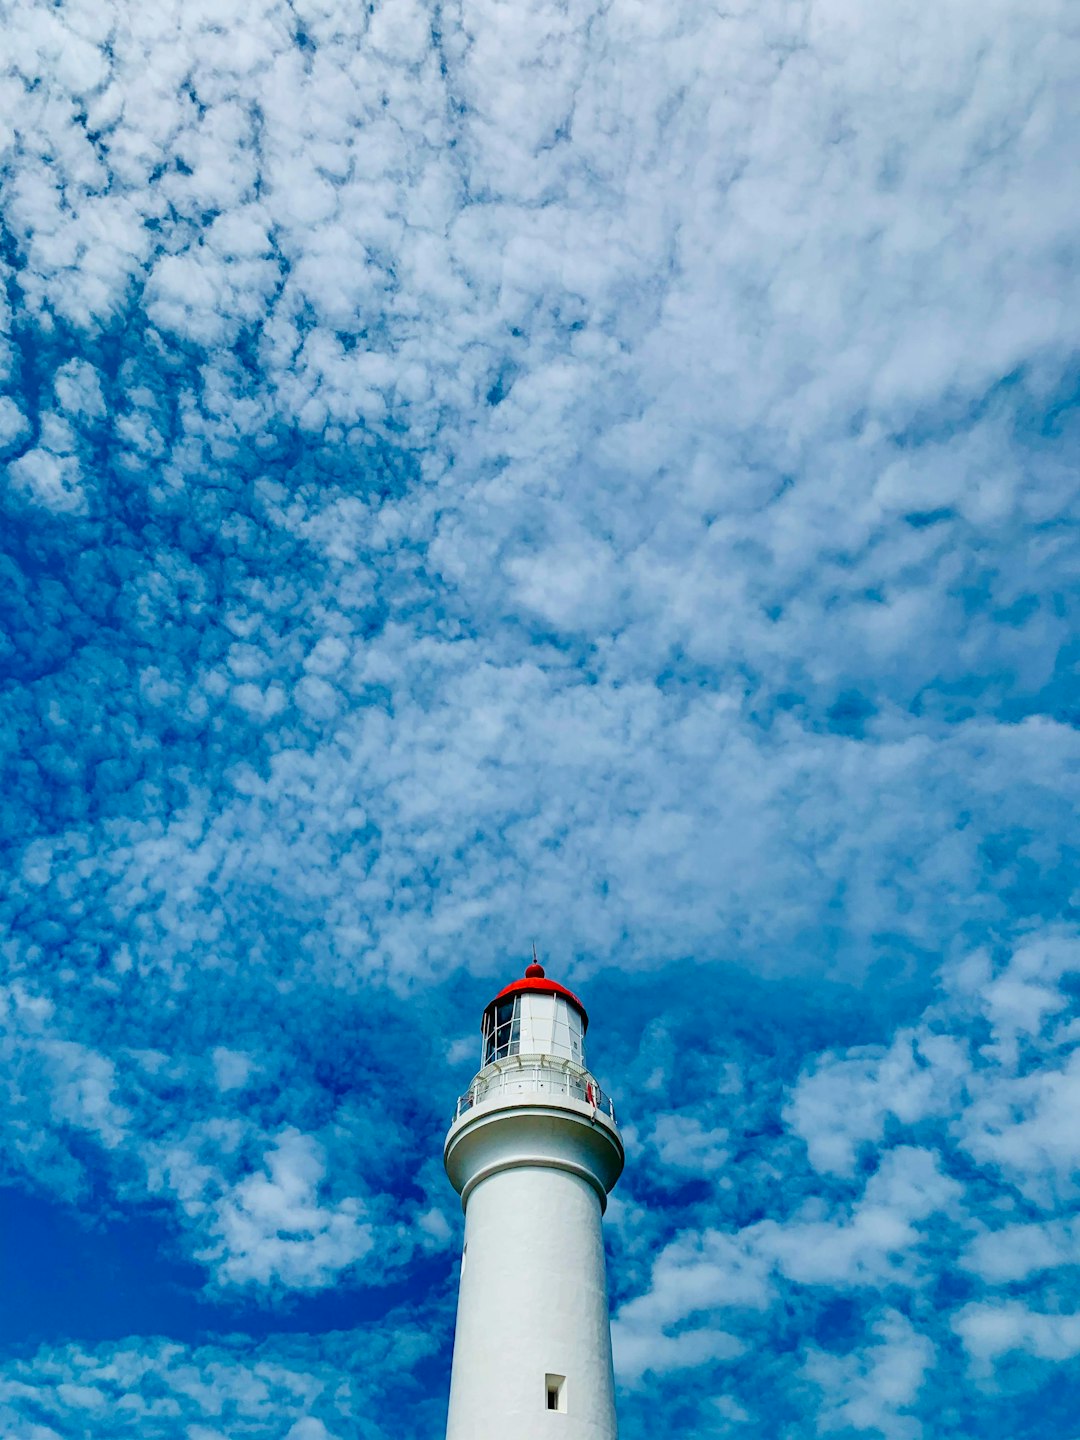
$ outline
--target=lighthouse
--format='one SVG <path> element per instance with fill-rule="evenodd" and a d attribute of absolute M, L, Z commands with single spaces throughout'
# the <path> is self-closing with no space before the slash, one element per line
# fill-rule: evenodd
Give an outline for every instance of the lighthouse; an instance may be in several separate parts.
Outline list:
<path fill-rule="evenodd" d="M 625 1156 L 612 1105 L 587 1067 L 584 1042 L 589 1019 L 578 996 L 547 977 L 535 954 L 523 977 L 502 989 L 483 1011 L 481 1066 L 466 1094 L 460 1097 L 444 1148 L 446 1172 L 462 1199 L 465 1225 L 446 1440 L 617 1440 L 602 1218 L 608 1195 L 622 1171 Z"/>

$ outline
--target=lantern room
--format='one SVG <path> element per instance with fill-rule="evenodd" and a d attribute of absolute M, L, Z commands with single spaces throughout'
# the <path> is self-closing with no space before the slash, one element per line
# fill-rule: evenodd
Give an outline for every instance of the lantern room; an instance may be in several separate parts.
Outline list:
<path fill-rule="evenodd" d="M 513 1056 L 532 1057 L 542 1056 L 562 1059 L 585 1066 L 584 1038 L 589 1020 L 581 1002 L 570 990 L 546 978 L 544 968 L 534 961 L 526 970 L 525 977 L 506 986 L 485 1009 L 482 1025 L 482 1067 Z"/>

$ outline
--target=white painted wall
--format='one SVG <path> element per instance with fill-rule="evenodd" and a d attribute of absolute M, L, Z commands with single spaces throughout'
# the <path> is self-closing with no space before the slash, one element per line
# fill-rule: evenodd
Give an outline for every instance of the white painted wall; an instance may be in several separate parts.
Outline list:
<path fill-rule="evenodd" d="M 464 1198 L 466 1226 L 446 1440 L 617 1440 L 605 1265 L 601 1223 L 603 1205 L 623 1166 L 623 1149 L 614 1125 L 581 1102 L 536 1096 L 487 1101 L 461 1117 L 447 1136 L 445 1159 L 450 1178 Z M 565 1412 L 547 1410 L 545 1380 L 548 1373 L 566 1376 Z"/>
<path fill-rule="evenodd" d="M 545 1055 L 568 1059 L 585 1066 L 582 1019 L 579 1011 L 564 999 L 550 994 L 525 992 L 520 997 L 520 1055 Z"/>
<path fill-rule="evenodd" d="M 578 1177 L 557 1169 L 501 1171 L 475 1188 L 467 1208 L 465 1257 L 459 1298 L 447 1440 L 617 1440 L 611 1364 L 611 1348 L 599 1200 L 590 1186 Z M 546 1409 L 545 1377 L 549 1372 L 566 1376 L 565 1413 L 552 1413 Z"/>

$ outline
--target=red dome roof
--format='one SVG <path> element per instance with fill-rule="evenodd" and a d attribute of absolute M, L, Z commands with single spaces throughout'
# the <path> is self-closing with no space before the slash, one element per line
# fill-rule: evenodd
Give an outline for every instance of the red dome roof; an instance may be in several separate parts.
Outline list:
<path fill-rule="evenodd" d="M 512 982 L 504 987 L 485 1008 L 484 1015 L 494 1008 L 500 1001 L 521 993 L 541 993 L 559 996 L 575 1007 L 581 1015 L 583 1023 L 583 1032 L 588 1028 L 588 1015 L 582 1002 L 572 991 L 558 983 L 546 978 L 543 967 L 534 962 L 527 968 L 525 977 Z"/>

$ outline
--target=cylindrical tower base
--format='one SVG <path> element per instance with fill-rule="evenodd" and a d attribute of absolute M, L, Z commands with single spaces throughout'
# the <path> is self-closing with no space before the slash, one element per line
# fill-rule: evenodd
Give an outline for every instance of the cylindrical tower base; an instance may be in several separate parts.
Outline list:
<path fill-rule="evenodd" d="M 468 1199 L 447 1436 L 447 1440 L 614 1440 L 617 1435 L 600 1203 L 594 1188 L 578 1176 L 557 1168 L 502 1170 L 478 1184 Z"/>

